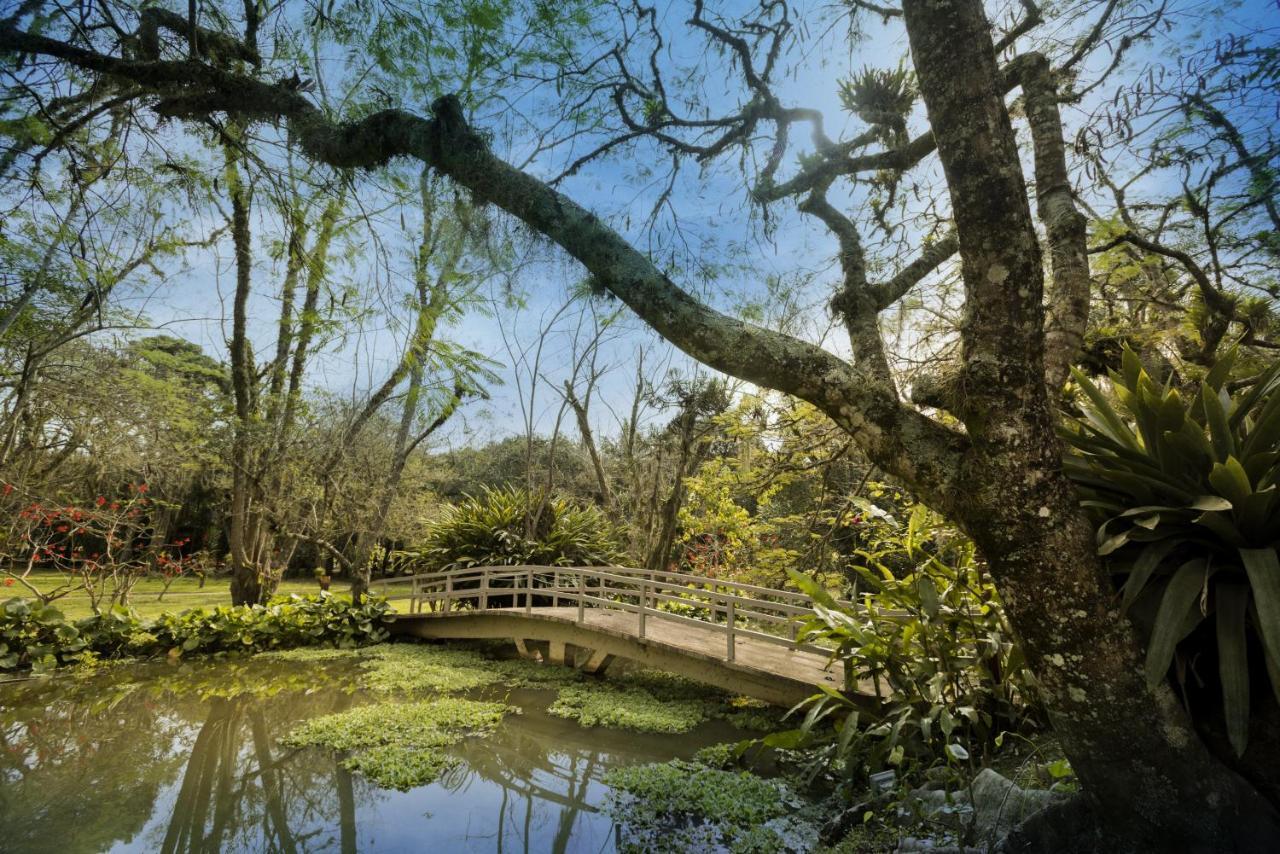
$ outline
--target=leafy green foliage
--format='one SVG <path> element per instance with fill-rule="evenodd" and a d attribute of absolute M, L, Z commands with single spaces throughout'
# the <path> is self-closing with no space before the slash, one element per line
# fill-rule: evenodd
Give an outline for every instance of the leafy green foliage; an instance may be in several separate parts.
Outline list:
<path fill-rule="evenodd" d="M 861 707 L 832 688 L 801 705 L 808 710 L 799 728 L 765 737 L 764 744 L 777 748 L 813 748 L 812 775 L 827 768 L 841 772 L 846 779 L 862 781 L 867 773 L 894 767 L 905 774 L 937 767 L 944 770 L 968 759 L 964 744 L 988 754 L 1002 732 L 1034 727 L 1040 719 L 1032 678 L 1006 624 L 996 591 L 975 556 L 973 545 L 922 506 L 915 505 L 905 525 L 888 516 L 870 522 L 854 568 L 862 593 L 857 607 L 843 603 L 810 578 L 793 572 L 793 581 L 814 598 L 813 616 L 805 620 L 800 637 L 833 647 L 832 659 L 841 663 L 863 691 L 873 691 L 881 701 L 879 714 Z"/>
<path fill-rule="evenodd" d="M 460 760 L 441 751 L 469 735 L 493 732 L 507 713 L 519 711 L 503 704 L 442 697 L 419 703 L 370 705 L 305 721 L 285 737 L 284 743 L 296 746 L 322 746 L 338 751 L 351 751 L 343 766 L 368 777 L 379 786 L 405 790 L 430 783 Z"/>
<path fill-rule="evenodd" d="M 1250 700 L 1249 637 L 1257 637 L 1272 676 L 1272 687 L 1280 698 L 1280 375 L 1280 361 L 1259 375 L 1246 389 L 1233 393 L 1228 383 L 1237 357 L 1233 352 L 1215 364 L 1190 396 L 1150 376 L 1134 351 L 1124 351 L 1121 371 L 1110 371 L 1111 397 L 1079 372 L 1075 376 L 1084 394 L 1083 418 L 1068 423 L 1063 435 L 1074 451 L 1064 463 L 1084 498 L 1083 504 L 1097 524 L 1098 551 L 1118 577 L 1124 607 L 1147 634 L 1146 675 L 1153 685 L 1165 679 L 1180 649 L 1188 656 L 1187 639 L 1204 620 L 1214 620 L 1217 665 L 1229 738 L 1238 754 L 1247 747 Z"/>
<path fill-rule="evenodd" d="M 338 647 L 350 647 L 382 641 L 389 635 L 384 624 L 390 621 L 390 607 L 382 600 L 367 600 L 358 605 L 325 593 L 310 597 L 294 596 L 278 598 L 266 605 L 218 607 L 208 611 L 196 609 L 177 614 L 163 614 L 149 628 L 172 654 L 244 650 L 249 651 L 311 645 L 330 645 Z"/>
<path fill-rule="evenodd" d="M 490 565 L 594 566 L 615 564 L 622 558 L 621 549 L 612 523 L 597 507 L 576 503 L 564 497 L 537 497 L 517 487 L 487 488 L 478 496 L 466 498 L 450 508 L 443 519 L 432 525 L 417 552 L 426 568 L 447 569 Z"/>
<path fill-rule="evenodd" d="M 76 661 L 87 646 L 78 628 L 66 620 L 61 611 L 53 607 L 39 602 L 13 598 L 0 607 L 0 670 L 31 666 L 38 673 L 54 668 L 61 664 Z"/>
<path fill-rule="evenodd" d="M 92 657 L 167 654 L 174 657 L 188 654 L 264 650 L 323 645 L 348 648 L 381 641 L 388 637 L 389 606 L 381 600 L 366 600 L 360 606 L 324 593 L 313 597 L 292 596 L 279 598 L 266 605 L 193 609 L 177 614 L 165 614 L 147 625 L 129 610 L 119 608 L 70 623 L 57 608 L 31 600 L 11 599 L 0 606 L 0 670 L 30 667 L 39 672 Z"/>

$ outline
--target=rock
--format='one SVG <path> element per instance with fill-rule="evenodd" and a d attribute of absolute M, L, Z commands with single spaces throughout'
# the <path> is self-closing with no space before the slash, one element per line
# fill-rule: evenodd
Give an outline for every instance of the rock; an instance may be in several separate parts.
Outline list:
<path fill-rule="evenodd" d="M 1083 795 L 1075 795 L 1053 803 L 1032 815 L 1013 829 L 996 847 L 997 854 L 1093 854 L 1102 848 L 1095 814 Z"/>
<path fill-rule="evenodd" d="M 983 769 L 968 787 L 952 793 L 920 789 L 912 791 L 911 796 L 926 819 L 950 828 L 986 850 L 1000 842 L 1015 826 L 1046 807 L 1067 799 L 1067 795 L 1046 790 L 1024 789 L 991 769 Z M 899 850 L 930 850 L 900 848 Z"/>

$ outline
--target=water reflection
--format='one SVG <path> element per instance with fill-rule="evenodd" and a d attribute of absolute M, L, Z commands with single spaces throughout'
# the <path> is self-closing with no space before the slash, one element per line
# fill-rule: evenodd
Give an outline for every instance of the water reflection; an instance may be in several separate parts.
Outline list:
<path fill-rule="evenodd" d="M 589 729 L 547 715 L 548 691 L 514 691 L 506 701 L 525 709 L 486 739 L 468 739 L 451 748 L 464 761 L 436 783 L 404 793 L 379 789 L 345 770 L 328 750 L 282 747 L 279 740 L 300 720 L 370 701 L 353 690 L 354 674 L 348 663 L 319 665 L 249 660 L 179 666 L 149 665 L 118 669 L 89 678 L 0 685 L 0 850 L 19 852 L 257 852 L 364 851 L 605 852 L 614 850 L 614 827 L 598 808 L 607 792 L 599 777 L 614 765 L 691 755 L 700 746 L 734 736 L 731 730 L 710 726 L 688 737 L 648 736 Z"/>

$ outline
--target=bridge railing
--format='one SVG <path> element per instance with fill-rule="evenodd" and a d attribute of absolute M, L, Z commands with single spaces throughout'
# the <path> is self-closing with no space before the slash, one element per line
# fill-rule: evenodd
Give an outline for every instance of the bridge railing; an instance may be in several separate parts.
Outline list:
<path fill-rule="evenodd" d="M 610 610 L 635 614 L 637 635 L 643 639 L 649 632 L 651 618 L 716 629 L 725 636 L 725 655 L 734 661 L 738 641 L 745 638 L 826 655 L 831 649 L 797 640 L 798 618 L 812 613 L 812 601 L 807 594 L 674 572 L 605 567 L 486 566 L 380 580 L 373 586 L 390 599 L 409 598 L 409 613 L 520 610 L 530 613 L 541 607 L 576 607 L 575 623 L 586 623 L 589 611 Z"/>

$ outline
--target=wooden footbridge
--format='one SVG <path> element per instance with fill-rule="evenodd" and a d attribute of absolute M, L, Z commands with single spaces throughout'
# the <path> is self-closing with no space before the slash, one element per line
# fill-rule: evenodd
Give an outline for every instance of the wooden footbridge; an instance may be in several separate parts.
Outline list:
<path fill-rule="evenodd" d="M 852 698 L 873 702 L 857 685 L 849 685 L 831 662 L 831 650 L 799 639 L 797 618 L 812 613 L 812 602 L 806 594 L 679 573 L 605 567 L 502 566 L 469 568 L 379 580 L 372 592 L 407 603 L 391 625 L 392 634 L 436 639 L 511 638 L 523 655 L 599 673 L 619 656 L 776 704 L 791 705 L 818 692 L 821 685 L 843 691 Z"/>

